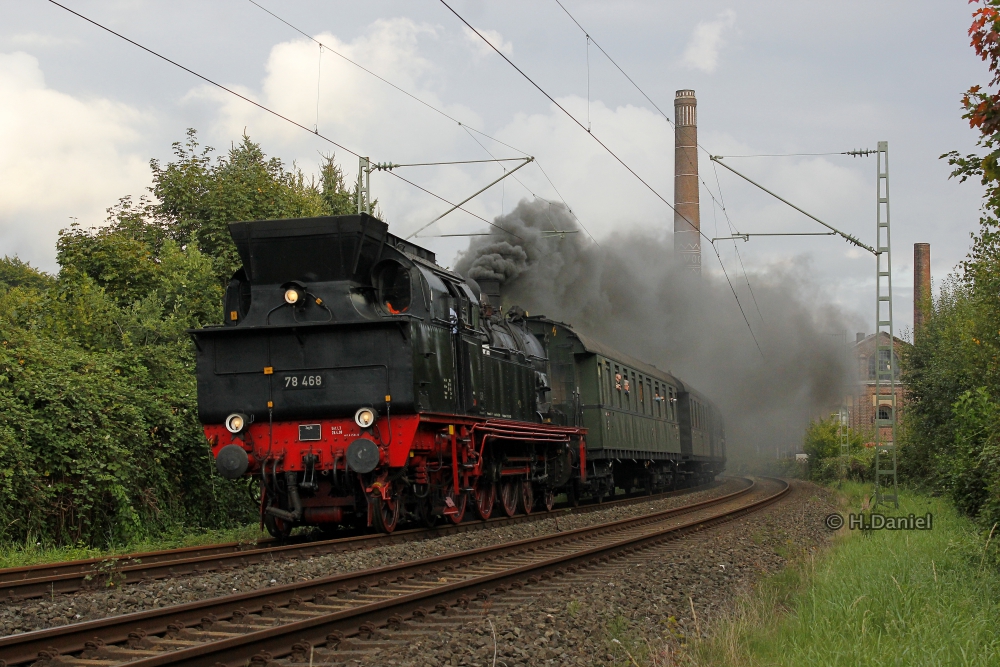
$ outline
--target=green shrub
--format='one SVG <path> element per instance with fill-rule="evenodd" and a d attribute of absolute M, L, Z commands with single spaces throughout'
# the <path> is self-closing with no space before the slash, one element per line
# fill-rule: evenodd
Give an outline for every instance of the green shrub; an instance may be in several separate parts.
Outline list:
<path fill-rule="evenodd" d="M 58 276 L 45 275 L 16 258 L 0 259 L 0 545 L 72 545 L 102 547 L 137 543 L 152 536 L 246 524 L 258 512 L 243 481 L 231 483 L 215 474 L 210 450 L 198 421 L 193 346 L 185 330 L 221 321 L 222 291 L 238 261 L 225 224 L 231 220 L 293 217 L 351 212 L 351 196 L 332 157 L 322 165 L 319 184 L 267 157 L 248 137 L 214 163 L 190 130 L 186 144 L 174 144 L 176 161 L 162 167 L 153 161 L 153 191 L 159 201 L 123 199 L 109 210 L 108 225 L 90 230 L 74 226 L 62 231 L 57 244 Z"/>

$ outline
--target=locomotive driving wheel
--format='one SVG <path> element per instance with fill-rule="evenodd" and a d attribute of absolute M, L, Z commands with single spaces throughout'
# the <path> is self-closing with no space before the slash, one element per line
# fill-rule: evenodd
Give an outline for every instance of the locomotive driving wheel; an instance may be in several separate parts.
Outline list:
<path fill-rule="evenodd" d="M 518 501 L 519 499 L 518 485 L 516 481 L 512 479 L 507 479 L 501 483 L 501 501 L 504 513 L 507 517 L 513 517 L 517 512 Z"/>
<path fill-rule="evenodd" d="M 467 504 L 467 494 L 461 492 L 456 495 L 452 489 L 446 496 L 446 498 L 450 498 L 454 505 L 457 511 L 452 514 L 446 514 L 446 516 L 452 523 L 457 524 L 461 523 L 463 521 Z"/>
<path fill-rule="evenodd" d="M 535 498 L 533 483 L 528 480 L 523 480 L 520 485 L 521 498 L 523 510 L 526 515 L 531 514 L 534 508 Z"/>
<path fill-rule="evenodd" d="M 475 486 L 475 505 L 476 515 L 482 520 L 488 520 L 492 513 L 496 497 L 496 488 L 494 484 L 480 480 Z"/>
<path fill-rule="evenodd" d="M 553 508 L 555 503 L 555 494 L 554 490 L 550 489 L 545 489 L 542 495 L 542 499 L 544 506 L 545 510 L 550 512 Z"/>
<path fill-rule="evenodd" d="M 398 524 L 400 509 L 399 497 L 395 489 L 391 489 L 389 499 L 383 499 L 380 494 L 375 494 L 373 508 L 373 522 L 377 529 L 385 533 L 392 533 Z"/>

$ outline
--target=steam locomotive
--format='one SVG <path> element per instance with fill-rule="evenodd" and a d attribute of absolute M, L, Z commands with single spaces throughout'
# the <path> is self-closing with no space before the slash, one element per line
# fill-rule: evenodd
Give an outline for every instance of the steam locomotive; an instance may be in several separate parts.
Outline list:
<path fill-rule="evenodd" d="M 438 265 L 432 252 L 388 233 L 387 224 L 367 214 L 300 219 L 235 222 L 228 225 L 242 262 L 225 291 L 224 324 L 190 331 L 196 347 L 199 415 L 220 475 L 233 480 L 249 475 L 259 482 L 261 520 L 272 535 L 285 537 L 297 525 L 373 527 L 390 533 L 402 522 L 462 521 L 469 512 L 484 520 L 496 512 L 511 515 L 551 509 L 557 495 L 601 500 L 618 490 L 650 492 L 707 482 L 725 468 L 724 422 L 710 400 L 668 373 L 602 345 L 563 323 L 501 306 L 499 281 L 467 279 Z"/>

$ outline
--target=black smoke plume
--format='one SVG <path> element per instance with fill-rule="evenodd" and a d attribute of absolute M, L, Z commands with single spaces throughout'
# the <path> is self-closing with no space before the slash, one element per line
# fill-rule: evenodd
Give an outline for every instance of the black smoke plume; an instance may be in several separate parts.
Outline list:
<path fill-rule="evenodd" d="M 839 405 L 846 365 L 843 338 L 837 333 L 854 324 L 848 316 L 824 300 L 820 288 L 806 279 L 807 267 L 787 267 L 749 274 L 756 307 L 741 272 L 742 289 L 728 266 L 761 352 L 753 340 L 728 283 L 711 268 L 719 265 L 710 247 L 702 249 L 705 268 L 700 278 L 687 274 L 674 260 L 669 231 L 617 233 L 598 244 L 588 238 L 565 208 L 542 200 L 522 201 L 511 213 L 495 220 L 512 235 L 495 229 L 490 237 L 476 237 L 457 260 L 456 271 L 468 277 L 501 279 L 504 306 L 519 305 L 533 315 L 543 315 L 567 323 L 614 348 L 665 369 L 711 397 L 725 416 L 731 459 L 758 453 L 768 456 L 800 450 L 805 425 Z M 571 232 L 564 235 L 550 233 L 556 230 Z"/>

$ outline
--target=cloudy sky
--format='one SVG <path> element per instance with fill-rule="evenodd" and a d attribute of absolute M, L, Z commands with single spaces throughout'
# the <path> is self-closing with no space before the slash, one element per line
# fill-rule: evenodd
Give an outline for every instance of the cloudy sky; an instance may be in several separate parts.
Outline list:
<path fill-rule="evenodd" d="M 978 220 L 980 185 L 948 181 L 948 166 L 937 157 L 948 150 L 973 151 L 975 136 L 960 117 L 961 91 L 986 79 L 986 69 L 967 46 L 971 7 L 960 0 L 704 2 L 563 0 L 565 6 L 659 107 L 672 116 L 674 90 L 693 87 L 698 95 L 700 142 L 715 155 L 836 152 L 889 142 L 897 330 L 911 322 L 913 242 L 930 242 L 936 284 L 963 258 Z M 564 199 L 598 241 L 628 226 L 671 231 L 672 212 L 438 2 L 258 1 L 330 48 L 322 52 L 316 44 L 245 0 L 152 2 L 64 0 L 65 5 L 378 161 L 421 162 L 517 156 L 506 144 L 535 156 L 546 174 L 533 164 L 468 205 L 490 220 L 530 193 L 552 200 Z M 245 131 L 269 153 L 310 172 L 334 147 L 116 38 L 45 0 L 0 0 L 0 251 L 53 272 L 57 232 L 75 219 L 87 226 L 103 223 L 106 208 L 126 194 L 139 195 L 149 186 L 149 158 L 170 159 L 170 144 L 194 126 L 205 144 L 224 150 Z M 455 2 L 452 6 L 665 197 L 672 201 L 673 137 L 671 127 L 594 46 L 554 1 Z M 819 155 L 777 158 L 731 158 L 729 163 L 826 221 L 872 243 L 875 225 L 875 166 L 873 158 Z M 826 299 L 851 314 L 844 327 L 872 331 L 874 262 L 869 255 L 828 237 L 754 239 L 739 248 L 749 274 L 775 266 L 792 267 Z M 742 232 L 819 231 L 819 226 L 714 166 L 702 152 L 702 227 L 709 236 L 729 236 L 729 223 Z M 406 235 L 443 211 L 443 203 L 391 177 L 375 174 L 371 183 L 394 233 Z M 467 196 L 502 172 L 493 164 L 409 169 L 404 176 L 454 202 Z M 483 231 L 485 223 L 458 212 L 426 231 L 438 234 Z M 340 59 L 345 55 L 492 140 L 476 134 Z M 429 237 L 423 241 L 449 265 L 466 240 Z M 729 274 L 742 273 L 731 243 L 719 247 Z M 337 155 L 352 176 L 357 159 L 341 151 Z M 706 270 L 719 271 L 719 261 L 703 250 Z"/>

